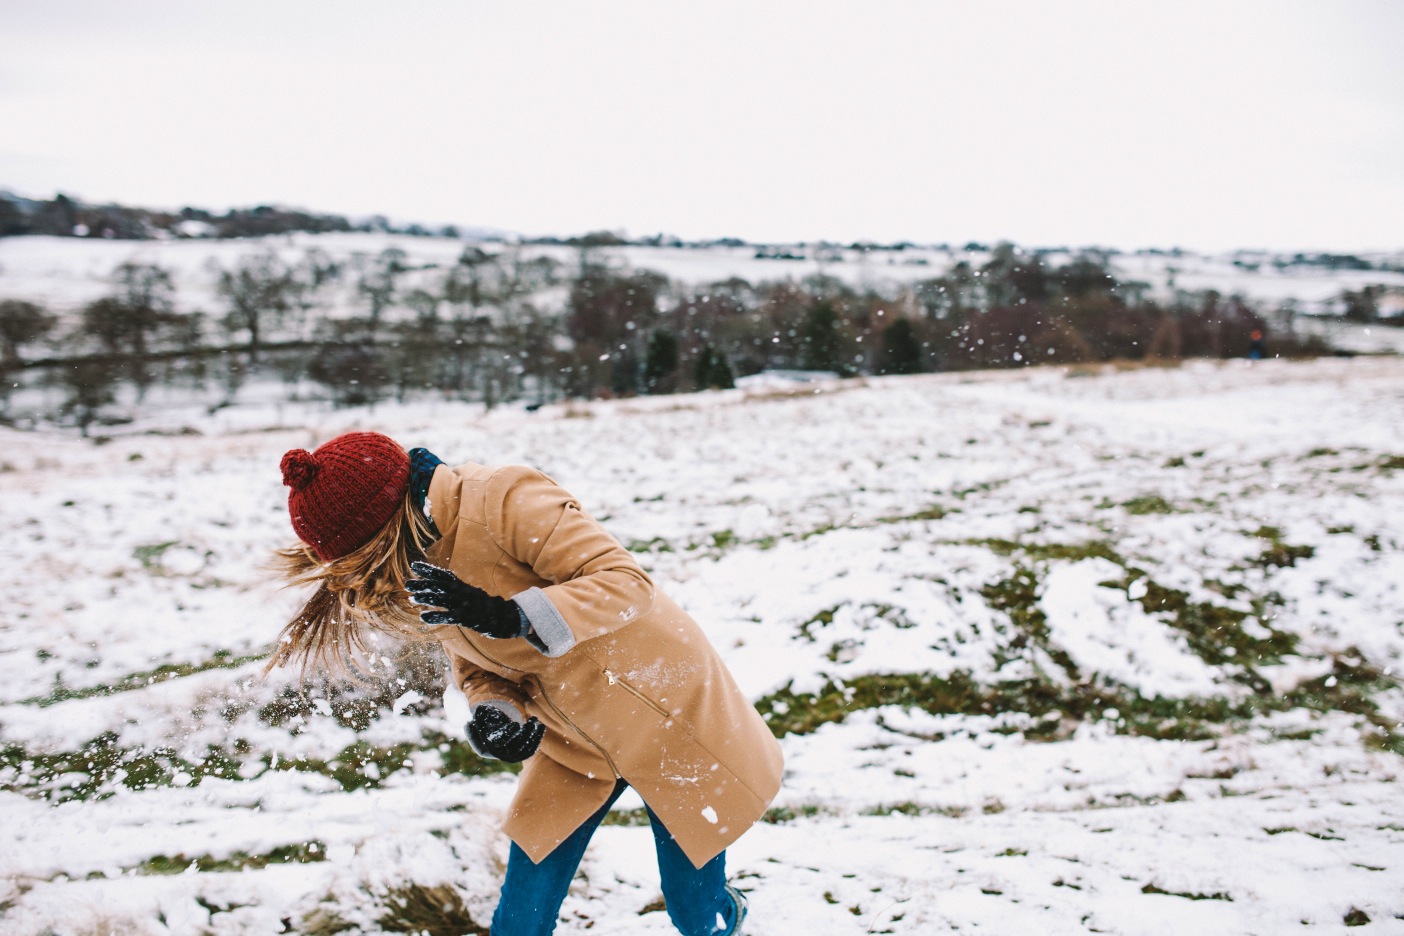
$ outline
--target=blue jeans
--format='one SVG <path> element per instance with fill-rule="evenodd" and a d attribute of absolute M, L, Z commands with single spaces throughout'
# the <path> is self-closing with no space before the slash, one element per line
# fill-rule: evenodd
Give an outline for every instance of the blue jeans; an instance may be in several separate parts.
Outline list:
<path fill-rule="evenodd" d="M 561 906 L 592 835 L 628 784 L 621 779 L 607 802 L 538 864 L 533 862 L 514 842 L 511 846 L 506 875 L 491 927 L 491 936 L 547 936 L 554 931 Z M 725 889 L 725 852 L 721 853 L 699 869 L 694 867 L 655 813 L 646 805 L 657 853 L 661 885 L 668 913 L 675 927 L 685 936 L 723 936 L 732 932 L 736 909 Z"/>

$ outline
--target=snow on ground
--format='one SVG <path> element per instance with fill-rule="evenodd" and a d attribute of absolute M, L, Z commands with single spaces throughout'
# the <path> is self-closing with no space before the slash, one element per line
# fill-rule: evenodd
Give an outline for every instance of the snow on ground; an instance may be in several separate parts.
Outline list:
<path fill-rule="evenodd" d="M 378 931 L 476 932 L 489 918 L 507 844 L 495 827 L 514 785 L 464 751 L 456 715 L 404 665 L 367 690 L 314 684 L 300 700 L 283 673 L 261 678 L 261 656 L 297 599 L 269 584 L 259 565 L 290 536 L 276 464 L 282 452 L 354 428 L 380 429 L 449 459 L 536 464 L 572 490 L 704 626 L 743 686 L 782 736 L 788 775 L 773 813 L 729 852 L 731 875 L 751 895 L 750 933 L 1159 933 L 1404 932 L 1404 730 L 1404 361 L 1376 358 L 1299 363 L 1193 362 L 1178 368 L 1061 368 L 849 381 L 517 410 L 430 402 L 356 410 L 247 405 L 177 425 L 169 412 L 97 443 L 55 433 L 0 433 L 3 546 L 0 633 L 0 926 L 6 933 L 239 933 Z M 626 798 L 593 843 L 558 932 L 669 933 L 638 801 Z"/>

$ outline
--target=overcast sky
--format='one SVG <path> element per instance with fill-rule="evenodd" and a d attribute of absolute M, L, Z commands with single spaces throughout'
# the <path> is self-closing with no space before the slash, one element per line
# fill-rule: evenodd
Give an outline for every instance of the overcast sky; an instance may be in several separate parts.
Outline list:
<path fill-rule="evenodd" d="M 1404 4 L 1393 0 L 1154 2 L 589 2 L 189 2 L 0 0 L 0 187 L 41 198 L 63 191 L 87 200 L 218 208 L 274 202 L 331 212 L 559 235 L 609 228 L 636 235 L 936 242 L 1007 239 L 1026 245 L 1253 247 L 1351 250 L 1404 248 Z"/>

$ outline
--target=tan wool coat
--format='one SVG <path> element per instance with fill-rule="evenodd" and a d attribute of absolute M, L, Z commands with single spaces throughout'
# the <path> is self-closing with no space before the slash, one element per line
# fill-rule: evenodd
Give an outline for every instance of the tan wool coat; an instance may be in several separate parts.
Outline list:
<path fill-rule="evenodd" d="M 783 759 L 776 739 L 737 685 L 696 622 L 659 590 L 632 556 L 548 476 L 526 467 L 489 467 L 473 463 L 435 469 L 426 506 L 443 537 L 429 550 L 428 559 L 488 593 L 516 600 L 533 626 L 530 638 L 494 640 L 466 628 L 445 628 L 440 640 L 452 663 L 452 678 L 473 707 L 494 704 L 516 720 L 535 715 L 547 729 L 537 753 L 526 761 L 503 829 L 535 861 L 540 861 L 606 802 L 620 776 L 637 790 L 698 868 L 717 855 L 760 819 L 779 790 Z"/>

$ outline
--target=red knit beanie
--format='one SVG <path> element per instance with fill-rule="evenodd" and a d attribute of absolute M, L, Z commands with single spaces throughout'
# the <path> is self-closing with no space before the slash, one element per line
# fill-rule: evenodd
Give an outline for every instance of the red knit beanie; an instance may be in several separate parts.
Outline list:
<path fill-rule="evenodd" d="M 342 557 L 368 542 L 397 513 L 408 485 L 410 464 L 407 452 L 392 439 L 378 432 L 351 432 L 336 437 L 311 452 L 301 449 L 289 450 L 281 459 L 283 483 L 291 488 L 288 503 L 293 528 L 301 540 L 309 545 L 324 562 Z"/>

